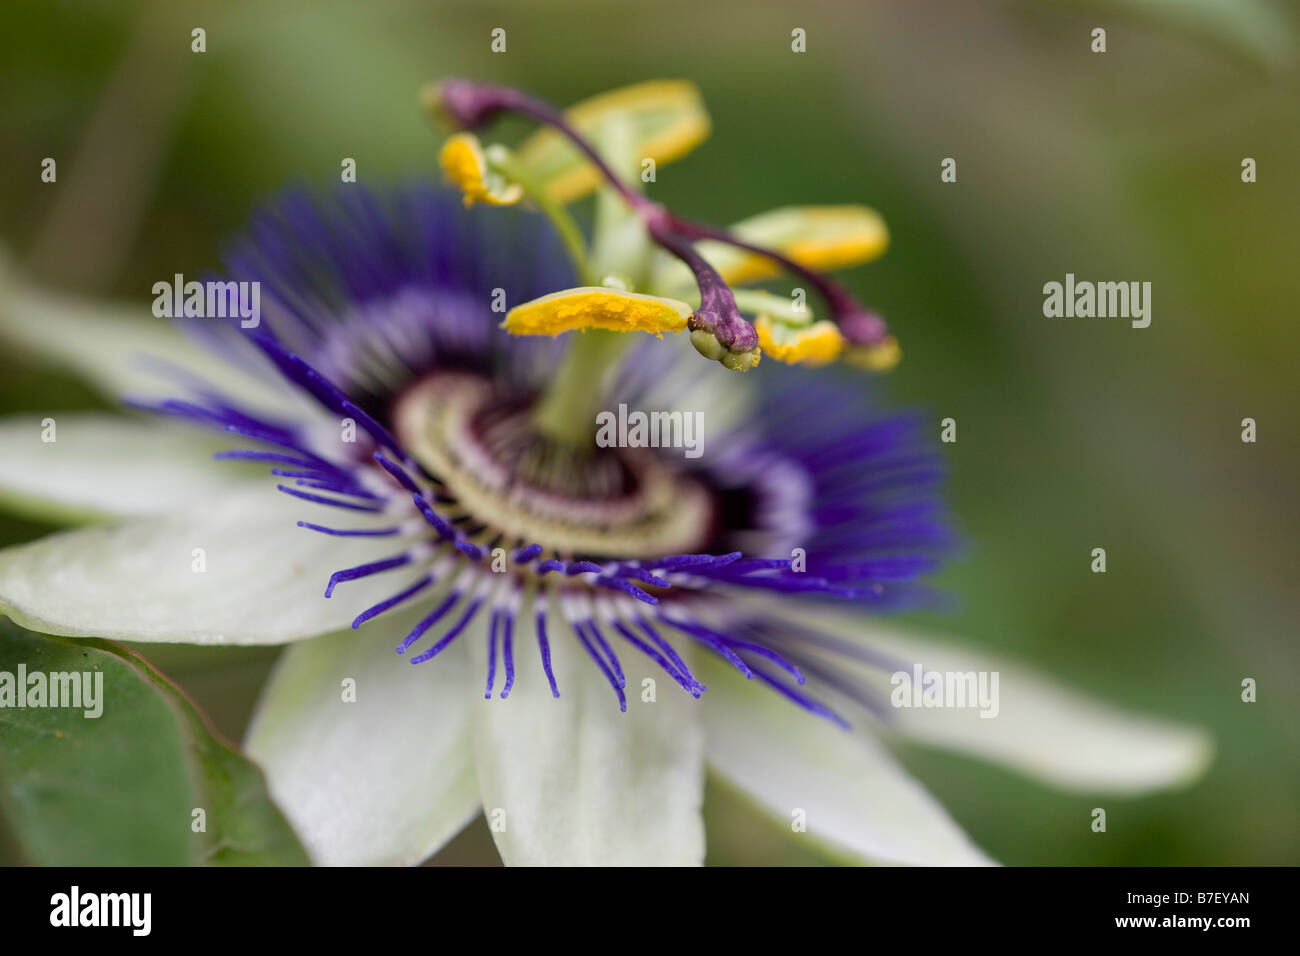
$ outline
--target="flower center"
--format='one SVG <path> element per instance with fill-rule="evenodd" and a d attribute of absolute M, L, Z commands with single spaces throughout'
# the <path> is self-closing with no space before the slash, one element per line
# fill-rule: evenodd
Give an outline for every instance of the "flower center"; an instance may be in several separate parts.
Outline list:
<path fill-rule="evenodd" d="M 532 400 L 502 396 L 487 378 L 461 373 L 438 373 L 425 378 L 402 394 L 394 405 L 393 422 L 398 439 L 434 479 L 433 494 L 447 507 L 460 510 L 455 519 L 478 544 L 489 545 L 500 539 L 534 542 L 561 555 L 591 558 L 643 558 L 684 553 L 702 548 L 710 536 L 715 511 L 708 487 L 688 474 L 670 468 L 666 460 L 644 449 L 577 446 L 550 439 L 535 426 Z"/>

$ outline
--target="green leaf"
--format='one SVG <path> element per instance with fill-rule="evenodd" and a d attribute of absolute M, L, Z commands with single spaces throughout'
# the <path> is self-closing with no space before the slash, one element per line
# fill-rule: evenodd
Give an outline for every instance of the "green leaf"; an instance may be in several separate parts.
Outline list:
<path fill-rule="evenodd" d="M 33 634 L 0 617 L 0 675 L 0 693 L 13 692 L 20 664 L 27 674 L 76 673 L 97 692 L 88 717 L 88 707 L 15 707 L 17 701 L 0 695 L 0 805 L 15 835 L 23 861 L 43 865 L 75 865 L 306 864 L 307 858 L 282 814 L 267 795 L 260 770 L 214 734 L 201 714 L 179 689 L 137 654 L 105 641 L 54 638 Z M 205 810 L 205 832 L 192 832 L 193 810 Z"/>
<path fill-rule="evenodd" d="M 306 865 L 310 861 L 284 816 L 268 795 L 262 771 L 214 732 L 207 720 L 185 693 L 145 660 L 132 652 L 106 643 L 107 649 L 134 663 L 142 675 L 148 678 L 159 692 L 169 697 L 177 712 L 183 716 L 189 733 L 190 757 L 196 769 L 204 806 L 209 810 L 205 845 L 199 862 L 214 865 Z"/>

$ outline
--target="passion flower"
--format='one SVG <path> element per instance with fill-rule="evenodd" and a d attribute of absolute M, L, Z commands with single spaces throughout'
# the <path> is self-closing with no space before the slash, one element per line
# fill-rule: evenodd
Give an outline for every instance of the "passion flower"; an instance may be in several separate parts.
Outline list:
<path fill-rule="evenodd" d="M 698 96 L 686 83 L 647 83 L 562 112 L 515 90 L 452 79 L 428 90 L 425 103 L 455 127 L 441 164 L 466 199 L 423 183 L 376 194 L 352 185 L 328 202 L 292 193 L 257 216 L 226 259 L 230 279 L 260 288 L 260 322 L 182 317 L 188 343 L 147 325 L 9 283 L 5 333 L 71 363 L 139 409 L 218 434 L 230 445 L 201 452 L 196 430 L 65 417 L 59 443 L 37 455 L 14 428 L 0 431 L 0 485 L 23 504 L 41 500 L 112 522 L 0 552 L 0 607 L 25 626 L 55 634 L 194 643 L 299 643 L 286 653 L 264 693 L 247 744 L 314 858 L 321 863 L 418 862 L 482 809 L 508 863 L 699 863 L 704 855 L 700 808 L 705 761 L 775 815 L 859 860 L 975 864 L 988 861 L 876 739 L 903 735 L 971 750 L 1072 787 L 1138 789 L 1184 780 L 1202 767 L 1208 750 L 1200 733 L 1113 713 L 1014 667 L 987 662 L 883 627 L 874 616 L 926 601 L 924 579 L 953 544 L 939 493 L 943 469 L 918 416 L 880 413 L 867 400 L 860 368 L 887 369 L 900 353 L 883 320 L 819 270 L 857 265 L 883 252 L 888 235 L 875 212 L 854 206 L 777 210 L 724 230 L 700 225 L 646 198 L 622 171 L 679 157 L 709 130 Z M 890 708 L 891 674 L 997 672 L 1007 697 L 990 712 Z M 614 409 L 698 415 L 709 437 L 698 458 L 655 441 L 597 442 L 597 423 Z M 493 118 L 521 113 L 544 128 L 517 150 L 478 141 Z M 784 271 L 815 293 L 815 305 L 736 285 Z M 589 240 L 566 205 L 598 191 Z"/>

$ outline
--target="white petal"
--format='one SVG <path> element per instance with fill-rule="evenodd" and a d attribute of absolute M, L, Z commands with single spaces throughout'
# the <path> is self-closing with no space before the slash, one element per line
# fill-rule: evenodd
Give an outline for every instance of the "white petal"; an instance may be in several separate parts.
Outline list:
<path fill-rule="evenodd" d="M 339 527 L 378 527 L 385 519 L 298 501 L 267 485 L 203 502 L 183 513 L 134 519 L 113 527 L 95 527 L 60 533 L 32 543 L 0 551 L 0 609 L 24 626 L 46 633 L 151 642 L 259 644 L 280 643 L 327 633 L 348 626 L 357 613 L 409 584 L 416 575 L 404 568 L 341 584 L 331 599 L 322 597 L 330 573 L 399 553 L 403 546 L 392 538 L 337 538 L 295 526 L 298 519 Z"/>
<path fill-rule="evenodd" d="M 705 854 L 702 818 L 703 770 L 698 703 L 626 644 L 614 645 L 627 676 L 628 712 L 620 713 L 612 688 L 563 623 L 549 627 L 560 698 L 553 698 L 542 670 L 530 614 L 518 620 L 515 635 L 517 682 L 507 700 L 496 698 L 488 701 L 478 692 L 475 710 L 477 763 L 483 806 L 503 859 L 509 865 L 700 865 Z M 642 702 L 641 681 L 648 676 L 656 680 L 656 702 Z"/>
<path fill-rule="evenodd" d="M 0 337 L 33 355 L 42 357 L 82 376 L 109 396 L 145 399 L 176 397 L 181 390 L 174 372 L 178 369 L 221 387 L 251 407 L 282 408 L 292 395 L 250 351 L 250 373 L 242 371 L 189 339 L 167 320 L 153 317 L 148 304 L 133 306 L 87 300 L 36 288 L 0 262 Z"/>
<path fill-rule="evenodd" d="M 142 420 L 97 413 L 63 413 L 0 419 L 0 500 L 7 508 L 53 520 L 80 522 L 173 511 L 236 489 L 265 474 L 265 469 L 211 459 L 214 452 L 237 445 L 214 435 L 161 420 Z M 47 441 L 46 418 L 53 418 L 53 441 Z"/>
<path fill-rule="evenodd" d="M 416 666 L 394 652 L 402 636 L 427 609 L 422 605 L 416 610 L 379 618 L 357 631 L 348 630 L 296 644 L 284 653 L 263 693 L 246 738 L 246 750 L 265 770 L 272 795 L 288 817 L 315 862 L 321 865 L 410 865 L 425 859 L 461 830 L 478 811 L 478 790 L 473 764 L 464 645 L 472 639 L 468 631 L 432 661 Z M 349 687 L 355 691 L 354 701 L 344 699 Z"/>
<path fill-rule="evenodd" d="M 800 810 L 810 837 L 865 862 L 926 865 L 988 865 L 991 861 L 977 848 L 937 801 L 894 760 L 879 742 L 861 732 L 844 731 L 824 719 L 805 712 L 767 688 L 710 660 L 696 670 L 709 688 L 703 696 L 707 759 L 711 768 L 750 795 L 785 826 L 792 826 Z"/>
<path fill-rule="evenodd" d="M 876 624 L 858 623 L 858 638 L 883 651 L 921 666 L 925 671 L 998 673 L 998 709 L 996 717 L 981 718 L 979 708 L 895 708 L 897 731 L 913 739 L 998 761 L 1063 788 L 1133 793 L 1191 782 L 1207 768 L 1214 749 L 1208 734 L 1200 729 L 1134 714 L 1088 697 L 1026 667 L 995 654 L 955 648 L 936 640 Z M 893 689 L 886 683 L 882 691 L 886 696 Z"/>

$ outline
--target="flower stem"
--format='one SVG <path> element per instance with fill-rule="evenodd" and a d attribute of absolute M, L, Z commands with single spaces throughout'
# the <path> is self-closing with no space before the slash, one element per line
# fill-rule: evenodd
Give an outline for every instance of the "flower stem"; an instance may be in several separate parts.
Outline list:
<path fill-rule="evenodd" d="M 590 444 L 596 428 L 595 417 L 605 400 L 613 377 L 627 348 L 633 343 L 634 334 L 595 329 L 568 333 L 568 347 L 560 368 L 535 408 L 534 421 L 541 433 L 571 446 L 584 447 Z M 607 272 L 638 281 L 646 266 L 648 241 L 638 216 L 620 201 L 611 199 L 608 187 L 599 190 L 590 257 L 584 261 L 583 283 L 589 285 L 601 284 Z M 616 122 L 597 132 L 588 151 L 608 171 L 611 165 L 634 163 L 627 129 Z M 620 198 L 630 194 L 640 199 L 633 186 L 617 191 Z M 566 218 L 569 214 L 559 207 Z"/>
<path fill-rule="evenodd" d="M 634 338 L 631 334 L 597 329 L 569 333 L 571 341 L 557 373 L 537 405 L 534 415 L 534 422 L 543 434 L 570 445 L 587 445 L 596 429 L 595 418 L 607 393 L 609 381 L 618 367 L 621 355 Z"/>

